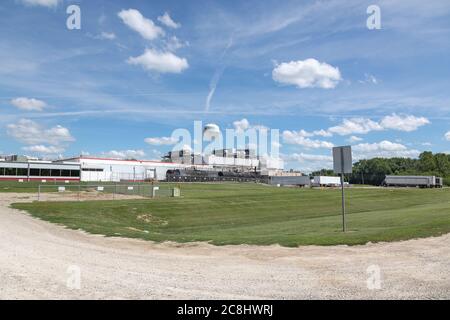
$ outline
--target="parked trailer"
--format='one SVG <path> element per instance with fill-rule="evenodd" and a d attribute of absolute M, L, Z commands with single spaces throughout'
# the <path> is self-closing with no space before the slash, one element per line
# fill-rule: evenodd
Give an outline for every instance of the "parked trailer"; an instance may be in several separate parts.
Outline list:
<path fill-rule="evenodd" d="M 384 186 L 405 187 L 411 187 L 432 188 L 442 188 L 443 185 L 443 181 L 441 177 L 429 176 L 386 176 L 383 184 Z"/>
<path fill-rule="evenodd" d="M 270 185 L 291 186 L 310 186 L 311 182 L 309 176 L 270 176 L 268 181 Z"/>
<path fill-rule="evenodd" d="M 340 177 L 334 176 L 314 176 L 313 181 L 313 186 L 318 186 L 333 187 L 340 186 L 341 184 Z"/>

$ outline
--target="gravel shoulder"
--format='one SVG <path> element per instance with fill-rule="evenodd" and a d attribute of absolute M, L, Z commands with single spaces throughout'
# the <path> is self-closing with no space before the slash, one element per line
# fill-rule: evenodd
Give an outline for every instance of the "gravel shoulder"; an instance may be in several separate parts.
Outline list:
<path fill-rule="evenodd" d="M 218 247 L 203 243 L 182 244 L 170 243 L 157 244 L 140 240 L 120 238 L 107 238 L 67 229 L 32 217 L 23 212 L 9 208 L 10 203 L 35 200 L 36 196 L 29 194 L 0 193 L 0 299 L 450 299 L 450 234 L 438 237 L 389 243 L 368 244 L 363 246 L 334 246 L 330 247 L 310 246 L 295 248 L 286 248 L 278 246 L 250 246 L 246 245 Z M 80 270 L 80 290 L 67 285 L 76 274 Z M 369 289 L 367 283 L 376 276 L 379 269 L 380 288 Z"/>

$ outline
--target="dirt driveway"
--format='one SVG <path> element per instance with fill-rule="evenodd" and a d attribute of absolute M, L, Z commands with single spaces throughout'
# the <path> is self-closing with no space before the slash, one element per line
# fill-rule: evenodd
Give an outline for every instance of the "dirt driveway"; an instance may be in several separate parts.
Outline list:
<path fill-rule="evenodd" d="M 105 238 L 67 229 L 33 218 L 22 212 L 9 208 L 10 203 L 35 199 L 30 194 L 0 194 L 0 299 L 225 299 L 315 299 L 408 298 L 450 298 L 450 234 L 433 238 L 349 247 L 345 246 L 284 248 L 277 246 L 258 247 L 245 245 L 217 247 L 205 244 L 180 245 L 171 243 L 159 244 L 137 240 L 118 238 Z"/>

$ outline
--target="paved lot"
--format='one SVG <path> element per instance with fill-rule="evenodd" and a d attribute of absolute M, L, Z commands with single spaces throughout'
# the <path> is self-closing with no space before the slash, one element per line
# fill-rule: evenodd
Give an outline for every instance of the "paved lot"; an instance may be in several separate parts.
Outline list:
<path fill-rule="evenodd" d="M 372 244 L 351 247 L 343 246 L 328 247 L 310 246 L 295 248 L 284 248 L 277 246 L 260 247 L 247 245 L 217 247 L 206 244 L 176 244 L 172 243 L 156 244 L 139 240 L 116 238 L 106 238 L 64 228 L 33 218 L 22 212 L 9 208 L 9 203 L 33 200 L 35 195 L 0 193 L 0 299 L 236 299 L 320 299 L 335 298 L 356 299 L 433 298 L 450 299 L 450 234 L 439 237 L 391 243 Z M 380 277 L 379 288 L 377 278 L 378 270 Z M 80 290 L 76 288 L 78 284 L 78 270 Z"/>

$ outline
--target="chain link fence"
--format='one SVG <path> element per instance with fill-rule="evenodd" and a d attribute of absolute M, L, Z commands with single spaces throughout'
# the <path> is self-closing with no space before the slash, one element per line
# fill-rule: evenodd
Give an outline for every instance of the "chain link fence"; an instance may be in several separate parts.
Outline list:
<path fill-rule="evenodd" d="M 81 184 L 75 185 L 39 185 L 38 188 L 37 201 L 75 201 L 98 200 L 117 200 L 150 198 L 171 197 L 180 197 L 181 193 L 179 188 L 171 186 L 147 184 L 91 184 L 87 185 Z"/>

